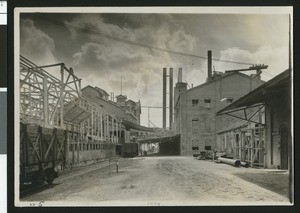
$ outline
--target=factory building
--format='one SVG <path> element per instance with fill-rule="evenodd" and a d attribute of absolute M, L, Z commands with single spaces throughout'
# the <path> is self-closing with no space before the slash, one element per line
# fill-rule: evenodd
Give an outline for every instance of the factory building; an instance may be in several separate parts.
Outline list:
<path fill-rule="evenodd" d="M 237 128 L 236 131 L 231 130 L 226 133 L 234 136 L 225 144 L 221 139 L 220 143 L 228 153 L 235 147 L 237 151 L 241 147 L 240 155 L 234 152 L 232 157 L 243 160 L 245 150 L 245 146 L 249 142 L 248 149 L 252 156 L 249 163 L 255 167 L 258 159 L 262 167 L 269 168 L 277 168 L 292 171 L 292 145 L 291 106 L 291 74 L 290 70 L 286 70 L 272 79 L 262 85 L 234 102 L 225 108 L 216 113 L 219 117 L 225 114 L 231 114 L 251 108 L 261 106 L 264 111 L 257 111 L 262 119 L 257 120 L 252 118 L 247 123 L 241 119 L 235 123 Z M 219 132 L 220 137 L 227 132 Z M 245 115 L 250 118 L 250 114 Z M 264 134 L 259 134 L 261 130 Z M 259 140 L 256 140 L 258 135 Z M 232 144 L 237 144 L 233 146 Z"/>
<path fill-rule="evenodd" d="M 121 95 L 117 96 L 117 102 L 111 101 L 108 97 L 108 93 L 104 90 L 97 87 L 87 86 L 82 89 L 83 96 L 84 95 L 92 100 L 100 106 L 121 120 L 125 120 L 136 124 L 140 124 L 140 113 L 141 115 L 140 100 L 139 102 L 135 102 L 131 100 L 127 100 L 127 96 Z"/>
<path fill-rule="evenodd" d="M 216 112 L 220 110 L 239 98 L 253 90 L 262 84 L 259 73 L 257 74 L 248 75 L 238 72 L 233 72 L 227 73 L 212 71 L 212 56 L 211 51 L 208 51 L 208 76 L 206 82 L 200 85 L 187 89 L 187 83 L 182 82 L 182 70 L 179 70 L 178 81 L 175 86 L 174 91 L 174 124 L 175 134 L 181 134 L 181 155 L 192 155 L 204 150 L 216 150 L 217 132 L 228 123 L 232 122 L 234 118 L 228 116 L 219 118 L 216 117 Z"/>
<path fill-rule="evenodd" d="M 126 110 L 126 112 L 128 112 L 135 116 L 137 125 L 138 124 L 140 124 L 141 105 L 140 100 L 137 102 L 130 100 L 132 99 L 127 100 L 127 96 L 121 94 L 116 97 L 117 101 L 116 104 L 122 108 Z"/>

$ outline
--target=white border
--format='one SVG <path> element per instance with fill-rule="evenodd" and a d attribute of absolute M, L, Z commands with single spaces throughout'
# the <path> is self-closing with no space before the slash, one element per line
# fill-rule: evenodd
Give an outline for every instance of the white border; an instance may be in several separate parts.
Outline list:
<path fill-rule="evenodd" d="M 15 206 L 45 206 L 149 206 L 148 201 L 122 201 L 92 202 L 91 203 L 87 202 L 83 205 L 78 202 L 50 202 L 48 201 L 44 203 L 36 202 L 20 202 L 19 195 L 19 133 L 20 129 L 19 118 L 19 107 L 18 103 L 20 99 L 19 94 L 19 72 L 16 72 L 19 68 L 20 43 L 19 39 L 20 35 L 20 13 L 31 13 L 35 12 L 44 13 L 120 13 L 158 13 L 189 14 L 290 14 L 293 18 L 293 7 L 289 6 L 283 7 L 271 7 L 266 7 L 56 7 L 50 8 L 42 7 L 28 8 L 20 7 L 14 9 L 14 31 L 15 35 L 14 40 L 15 58 L 14 71 L 14 94 L 15 106 L 14 104 L 15 126 L 15 151 L 14 167 L 15 175 Z M 241 203 L 236 202 L 230 203 L 223 203 L 219 202 L 219 206 L 243 206 L 247 205 L 256 206 L 264 205 L 283 206 L 291 206 L 291 203 L 266 202 L 248 203 L 245 202 Z M 216 206 L 216 202 L 206 202 L 202 205 L 198 203 L 190 202 L 184 202 L 180 201 L 176 203 L 176 201 L 159 201 L 161 206 L 183 206 L 181 205 L 190 206 Z"/>
<path fill-rule="evenodd" d="M 15 190 L 14 192 L 15 198 L 14 202 L 16 207 L 17 206 L 22 206 L 20 202 L 19 193 L 20 195 L 19 184 L 19 175 L 20 175 L 19 171 L 20 163 L 19 159 L 20 151 L 20 145 L 19 147 L 20 141 L 20 111 L 19 107 L 20 93 L 19 95 L 20 89 L 20 83 L 19 78 L 20 80 L 19 74 L 20 74 L 19 70 L 20 70 L 19 66 L 20 44 L 20 30 L 19 23 L 20 25 L 19 16 L 20 18 L 19 13 L 15 12 L 14 17 L 14 36 L 15 34 L 14 41 L 14 57 L 15 61 L 14 68 L 14 98 L 15 102 L 14 107 L 14 133 L 15 131 L 14 140 L 15 138 L 14 145 L 14 154 L 15 152 L 14 159 L 14 179 L 15 177 L 14 186 Z M 18 72 L 15 71 L 18 70 Z"/>
<path fill-rule="evenodd" d="M 195 14 L 199 13 L 204 14 L 212 14 L 216 13 L 223 14 L 288 14 L 292 12 L 292 6 L 279 7 L 281 6 L 255 7 L 256 6 L 250 7 L 173 7 L 175 6 L 167 7 L 157 7 L 153 6 L 151 7 L 58 7 L 48 8 L 44 7 L 26 8 L 23 7 L 15 8 L 15 14 L 22 12 L 27 13 L 31 12 L 50 13 L 82 13 L 86 11 L 89 13 L 162 13 Z"/>
<path fill-rule="evenodd" d="M 1 185 L 0 190 L 0 212 L 2 213 L 7 212 L 7 155 L 5 154 L 0 154 L 0 181 Z"/>

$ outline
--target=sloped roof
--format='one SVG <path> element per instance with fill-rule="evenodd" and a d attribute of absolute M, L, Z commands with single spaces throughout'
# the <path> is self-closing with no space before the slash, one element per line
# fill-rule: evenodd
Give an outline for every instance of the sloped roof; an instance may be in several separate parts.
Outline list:
<path fill-rule="evenodd" d="M 154 131 L 153 128 L 146 127 L 138 124 L 134 123 L 131 122 L 126 120 L 122 120 L 122 124 L 127 130 L 132 129 L 143 131 L 147 131 L 152 132 Z"/>
<path fill-rule="evenodd" d="M 251 76 L 245 74 L 240 72 L 232 72 L 228 73 L 223 73 L 219 78 L 211 80 L 212 81 L 206 82 L 204 83 L 189 89 L 187 90 L 189 91 L 199 88 L 203 87 L 215 82 L 221 80 L 222 78 L 222 80 L 228 77 L 235 75 L 239 75 L 246 78 L 251 79 Z M 265 82 L 261 80 L 262 84 L 263 83 Z"/>
<path fill-rule="evenodd" d="M 105 90 L 100 88 L 96 86 L 95 89 L 107 95 L 108 97 L 109 95 Z"/>
<path fill-rule="evenodd" d="M 291 78 L 290 69 L 288 69 L 276 76 L 272 79 L 266 82 L 252 91 L 237 100 L 226 107 L 217 112 L 217 115 L 223 114 L 224 112 L 235 109 L 241 107 L 249 106 L 254 104 L 263 103 L 265 102 L 266 96 L 268 96 L 267 91 L 272 91 L 280 89 L 287 87 L 290 82 L 290 76 Z"/>

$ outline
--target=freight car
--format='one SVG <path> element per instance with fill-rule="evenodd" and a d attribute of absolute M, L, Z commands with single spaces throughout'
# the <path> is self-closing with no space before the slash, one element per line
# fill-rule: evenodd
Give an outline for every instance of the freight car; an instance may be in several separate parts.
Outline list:
<path fill-rule="evenodd" d="M 138 144 L 136 143 L 123 143 L 122 146 L 122 157 L 134 157 L 138 156 Z"/>
<path fill-rule="evenodd" d="M 67 141 L 67 131 L 65 130 L 53 128 L 48 128 L 42 127 L 36 124 L 30 124 L 20 123 L 20 184 L 21 190 L 24 186 L 29 185 L 38 186 L 43 184 L 45 181 L 50 184 L 58 177 L 57 167 L 59 166 L 62 168 L 65 164 L 66 159 Z"/>

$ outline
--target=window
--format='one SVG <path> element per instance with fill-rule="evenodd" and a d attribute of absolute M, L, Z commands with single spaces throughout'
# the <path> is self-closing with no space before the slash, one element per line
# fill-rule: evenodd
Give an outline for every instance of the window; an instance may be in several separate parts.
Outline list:
<path fill-rule="evenodd" d="M 197 106 L 198 104 L 198 99 L 192 99 L 192 106 Z"/>
<path fill-rule="evenodd" d="M 211 150 L 212 146 L 212 142 L 211 139 L 205 139 L 205 150 Z"/>
<path fill-rule="evenodd" d="M 198 134 L 199 126 L 199 119 L 195 118 L 196 119 L 192 119 L 192 134 Z"/>
<path fill-rule="evenodd" d="M 255 129 L 254 133 L 255 135 L 259 135 L 259 124 L 255 124 Z"/>
<path fill-rule="evenodd" d="M 198 146 L 194 146 L 193 145 L 192 150 L 199 150 L 199 147 Z"/>
<path fill-rule="evenodd" d="M 199 139 L 193 139 L 192 142 L 192 150 L 199 150 Z"/>
<path fill-rule="evenodd" d="M 209 98 L 205 98 L 204 101 L 204 107 L 206 108 L 210 108 L 211 106 L 211 99 Z"/>
<path fill-rule="evenodd" d="M 205 150 L 211 150 L 211 146 L 205 146 Z"/>

